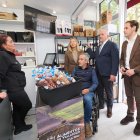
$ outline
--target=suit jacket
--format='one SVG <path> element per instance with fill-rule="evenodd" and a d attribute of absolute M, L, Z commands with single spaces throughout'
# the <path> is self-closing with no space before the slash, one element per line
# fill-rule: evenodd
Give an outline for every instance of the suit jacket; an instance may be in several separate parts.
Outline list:
<path fill-rule="evenodd" d="M 130 69 L 135 69 L 136 73 L 136 74 L 132 76 L 132 79 L 135 85 L 140 86 L 140 36 L 138 35 L 136 39 L 133 47 L 131 53 L 129 62 L 130 66 Z M 120 63 L 121 68 L 122 66 L 125 67 L 125 63 L 126 55 L 127 43 L 129 42 L 125 41 L 124 42 L 122 46 L 122 49 Z"/>
<path fill-rule="evenodd" d="M 100 53 L 99 52 L 99 46 L 97 49 L 95 53 L 96 66 L 97 72 L 99 72 L 100 75 L 104 76 L 108 76 L 112 75 L 116 76 L 118 71 L 119 61 L 119 51 L 117 45 L 113 42 L 109 40 L 104 44 L 104 45 Z"/>
<path fill-rule="evenodd" d="M 66 51 L 65 56 L 65 66 L 64 66 L 66 73 L 67 71 L 70 75 L 72 73 L 75 67 L 76 65 L 77 67 L 78 62 L 75 62 L 73 57 L 72 52 L 68 51 Z M 82 50 L 78 52 L 78 58 L 80 54 L 80 53 L 84 52 Z M 78 59 L 77 58 L 77 60 L 78 60 Z"/>

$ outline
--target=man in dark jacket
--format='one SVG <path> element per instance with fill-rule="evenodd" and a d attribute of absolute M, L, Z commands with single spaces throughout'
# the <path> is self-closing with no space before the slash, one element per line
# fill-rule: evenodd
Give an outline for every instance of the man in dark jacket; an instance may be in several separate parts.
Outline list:
<path fill-rule="evenodd" d="M 109 119 L 112 115 L 113 99 L 113 82 L 117 81 L 116 80 L 116 76 L 118 71 L 119 61 L 119 51 L 117 45 L 113 42 L 108 39 L 108 34 L 107 30 L 101 29 L 99 32 L 99 38 L 101 45 L 96 51 L 94 55 L 92 51 L 89 47 L 87 50 L 87 51 L 90 55 L 91 56 L 95 58 L 96 64 L 96 69 L 97 75 L 99 82 L 98 90 L 99 101 L 99 105 L 100 109 L 103 109 L 104 107 L 104 92 L 105 90 L 107 101 L 107 116 Z"/>
<path fill-rule="evenodd" d="M 25 92 L 24 88 L 26 84 L 26 80 L 24 72 L 21 71 L 21 67 L 20 63 L 16 60 L 14 53 L 15 49 L 14 43 L 11 37 L 10 37 L 6 35 L 0 35 L 0 93 L 4 94 L 3 90 L 6 90 L 9 98 L 13 105 L 13 123 L 15 127 L 15 129 L 14 134 L 16 135 L 22 132 L 22 131 L 26 131 L 32 128 L 32 125 L 26 125 L 25 120 L 24 120 L 27 113 L 32 106 L 31 102 L 28 97 L 26 92 Z"/>
<path fill-rule="evenodd" d="M 92 136 L 92 133 L 90 125 L 90 121 L 92 112 L 93 100 L 94 92 L 98 85 L 98 82 L 97 77 L 95 71 L 92 67 L 90 67 L 88 63 L 89 61 L 89 55 L 84 53 L 83 53 L 81 54 L 80 54 L 78 62 L 79 65 L 76 67 L 75 68 L 72 74 L 72 76 L 75 76 L 81 79 L 82 83 L 82 90 L 84 106 L 84 113 L 85 129 L 85 133 L 86 137 L 88 137 Z"/>

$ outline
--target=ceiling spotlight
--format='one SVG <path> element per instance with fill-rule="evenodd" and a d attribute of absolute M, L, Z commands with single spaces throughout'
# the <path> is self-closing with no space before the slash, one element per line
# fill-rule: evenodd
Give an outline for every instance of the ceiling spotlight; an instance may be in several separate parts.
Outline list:
<path fill-rule="evenodd" d="M 57 11 L 53 10 L 53 14 L 56 14 L 56 12 Z"/>
<path fill-rule="evenodd" d="M 97 3 L 97 1 L 95 0 L 92 1 L 93 3 Z"/>
<path fill-rule="evenodd" d="M 2 1 L 2 7 L 7 7 L 7 1 Z"/>

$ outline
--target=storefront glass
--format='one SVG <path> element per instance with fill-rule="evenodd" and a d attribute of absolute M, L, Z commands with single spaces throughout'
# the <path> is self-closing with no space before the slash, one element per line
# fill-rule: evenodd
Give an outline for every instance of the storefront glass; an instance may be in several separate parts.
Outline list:
<path fill-rule="evenodd" d="M 126 20 L 137 20 L 140 24 L 140 3 L 137 4 L 128 9 L 127 10 L 127 16 Z M 140 32 L 140 28 L 138 32 L 139 34 Z"/>

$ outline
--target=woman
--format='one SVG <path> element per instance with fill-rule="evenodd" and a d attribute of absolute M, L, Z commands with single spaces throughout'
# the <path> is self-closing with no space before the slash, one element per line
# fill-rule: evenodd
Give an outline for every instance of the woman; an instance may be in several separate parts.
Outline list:
<path fill-rule="evenodd" d="M 68 49 L 65 54 L 65 68 L 64 66 L 66 73 L 67 71 L 70 75 L 74 69 L 75 65 L 76 67 L 78 63 L 78 60 L 79 54 L 83 52 L 83 51 L 79 49 L 79 45 L 77 39 L 75 38 L 70 38 L 70 40 L 69 44 Z"/>
<path fill-rule="evenodd" d="M 1 92 L 0 95 L 0 100 L 6 98 L 7 94 L 5 92 Z"/>
<path fill-rule="evenodd" d="M 25 117 L 27 113 L 32 106 L 31 102 L 28 97 L 26 92 L 25 92 L 24 88 L 26 84 L 26 80 L 24 72 L 21 71 L 21 66 L 19 62 L 16 59 L 14 54 L 16 50 L 14 43 L 11 37 L 6 35 L 0 35 L 0 93 L 4 94 L 3 90 L 7 90 L 7 93 L 10 101 L 12 102 L 13 106 L 13 123 L 15 127 L 14 134 L 16 135 L 22 132 L 22 131 L 26 131 L 32 128 L 32 125 L 26 125 L 25 121 Z"/>

